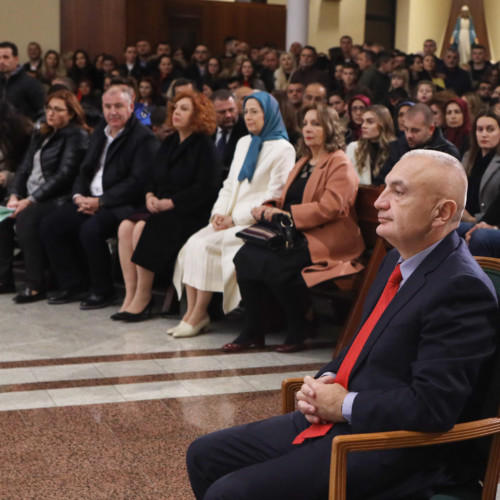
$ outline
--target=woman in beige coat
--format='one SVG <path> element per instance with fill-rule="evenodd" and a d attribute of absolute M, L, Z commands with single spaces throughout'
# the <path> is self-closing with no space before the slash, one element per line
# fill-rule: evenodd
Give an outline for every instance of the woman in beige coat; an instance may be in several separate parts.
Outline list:
<path fill-rule="evenodd" d="M 179 325 L 167 331 L 175 337 L 188 337 L 196 335 L 210 323 L 207 310 L 213 292 L 223 292 L 223 310 L 228 312 L 237 307 L 240 298 L 233 261 L 234 256 L 244 242 L 234 234 L 255 222 L 250 210 L 267 199 L 279 196 L 295 160 L 295 150 L 289 142 L 276 99 L 266 92 L 258 92 L 248 96 L 244 103 L 244 119 L 250 135 L 239 140 L 228 176 L 213 208 L 209 225 L 193 235 L 180 251 L 176 265 L 173 282 L 180 296 L 185 285 L 187 300 L 187 311 Z"/>
<path fill-rule="evenodd" d="M 263 345 L 261 322 L 263 309 L 261 302 L 267 288 L 271 290 L 285 310 L 287 321 L 287 331 L 285 343 L 277 347 L 277 352 L 292 352 L 302 349 L 307 330 L 311 304 L 308 298 L 307 288 L 329 279 L 354 273 L 362 268 L 357 259 L 364 250 L 364 242 L 354 217 L 353 210 L 359 182 L 354 168 L 342 149 L 344 145 L 344 133 L 336 113 L 321 103 L 306 108 L 303 123 L 304 143 L 302 149 L 303 156 L 291 172 L 283 192 L 279 198 L 253 209 L 252 213 L 257 221 L 263 216 L 270 221 L 275 213 L 285 213 L 290 215 L 297 230 L 294 248 L 275 251 L 248 243 L 237 253 L 234 260 L 240 289 L 245 307 L 245 322 L 243 331 L 236 340 L 222 347 L 225 352 L 238 352 L 246 348 Z"/>

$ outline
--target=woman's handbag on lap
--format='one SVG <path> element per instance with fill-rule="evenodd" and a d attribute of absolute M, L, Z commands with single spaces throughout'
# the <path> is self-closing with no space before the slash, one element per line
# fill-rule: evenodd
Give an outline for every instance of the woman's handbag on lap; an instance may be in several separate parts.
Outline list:
<path fill-rule="evenodd" d="M 290 216 L 284 213 L 273 214 L 271 222 L 262 218 L 258 223 L 248 227 L 236 233 L 236 236 L 242 239 L 247 243 L 263 246 L 273 250 L 294 248 L 294 243 L 296 231 L 293 221 Z"/>

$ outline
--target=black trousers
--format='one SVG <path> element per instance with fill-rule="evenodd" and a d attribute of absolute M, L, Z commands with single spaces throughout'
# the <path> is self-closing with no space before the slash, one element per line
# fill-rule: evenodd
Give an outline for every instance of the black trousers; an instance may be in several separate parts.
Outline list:
<path fill-rule="evenodd" d="M 293 439 L 309 425 L 300 411 L 265 420 L 219 431 L 200 437 L 191 444 L 187 452 L 187 465 L 190 482 L 197 500 L 325 500 L 328 496 L 330 459 L 332 440 L 335 435 L 350 433 L 350 425 L 338 424 L 324 437 L 307 440 L 301 445 L 292 445 Z M 392 500 L 401 499 L 410 500 L 428 498 L 428 488 L 440 480 L 442 475 L 441 470 L 426 470 L 426 464 L 409 462 L 410 469 L 398 466 L 399 462 L 392 453 L 400 455 L 399 450 L 381 452 L 375 451 L 348 454 L 347 496 L 348 500 Z"/>
<path fill-rule="evenodd" d="M 279 283 L 271 281 L 245 279 L 238 277 L 238 282 L 245 310 L 243 333 L 236 339 L 236 343 L 244 343 L 253 339 L 257 338 L 262 329 L 263 311 L 265 311 L 264 297 L 266 296 L 266 290 L 270 290 L 281 306 L 286 316 L 287 330 L 285 344 L 294 344 L 303 340 L 307 321 L 306 314 L 312 305 L 308 288 L 304 282 L 289 283 Z"/>
<path fill-rule="evenodd" d="M 90 279 L 90 291 L 99 294 L 107 294 L 113 292 L 112 265 L 107 239 L 115 236 L 120 221 L 110 209 L 102 209 L 93 215 L 85 215 L 77 211 L 77 206 L 72 203 L 67 203 L 55 212 L 44 218 L 40 226 L 40 233 L 52 270 L 56 277 L 59 287 L 64 290 L 79 287 L 85 284 L 86 265 Z"/>
<path fill-rule="evenodd" d="M 14 238 L 16 234 L 21 249 L 23 253 L 26 273 L 26 286 L 40 291 L 45 289 L 44 274 L 48 265 L 44 247 L 40 238 L 39 227 L 43 218 L 57 210 L 57 203 L 53 200 L 37 203 L 29 206 L 14 219 L 7 219 L 0 223 L 0 283 L 9 283 L 12 279 L 12 265 L 14 246 Z"/>

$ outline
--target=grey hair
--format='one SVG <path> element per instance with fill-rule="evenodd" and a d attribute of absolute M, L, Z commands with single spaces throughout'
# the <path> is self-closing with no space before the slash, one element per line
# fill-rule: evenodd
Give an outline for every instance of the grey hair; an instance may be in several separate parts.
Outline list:
<path fill-rule="evenodd" d="M 123 84 L 112 84 L 110 87 L 103 95 L 108 94 L 120 93 L 130 106 L 134 101 L 134 90 L 127 85 Z"/>

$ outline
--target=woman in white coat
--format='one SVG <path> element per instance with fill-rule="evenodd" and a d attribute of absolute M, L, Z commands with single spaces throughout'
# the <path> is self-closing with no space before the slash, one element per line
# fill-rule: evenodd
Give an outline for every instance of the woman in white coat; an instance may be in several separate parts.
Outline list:
<path fill-rule="evenodd" d="M 255 223 L 250 210 L 267 200 L 279 197 L 284 187 L 288 175 L 295 163 L 295 150 L 289 142 L 276 99 L 266 92 L 257 92 L 248 96 L 244 102 L 244 118 L 249 134 L 239 140 L 228 176 L 213 208 L 209 225 L 193 235 L 180 251 L 174 274 L 174 284 L 180 298 L 185 285 L 187 300 L 187 311 L 179 324 L 167 332 L 175 337 L 188 337 L 196 335 L 210 323 L 207 311 L 213 292 L 223 292 L 223 310 L 228 312 L 237 307 L 240 297 L 233 261 L 234 256 L 244 242 L 235 236 L 238 231 Z"/>

